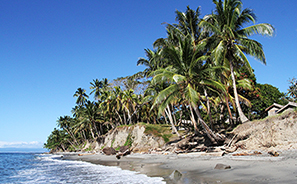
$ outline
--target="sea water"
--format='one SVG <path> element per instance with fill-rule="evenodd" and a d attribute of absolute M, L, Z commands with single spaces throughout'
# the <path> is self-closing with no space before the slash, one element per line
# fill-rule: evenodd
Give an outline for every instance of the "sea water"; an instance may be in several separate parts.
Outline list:
<path fill-rule="evenodd" d="M 31 153 L 0 153 L 0 183 L 86 183 L 119 184 L 123 184 L 154 183 L 164 183 L 163 178 L 157 177 L 151 177 L 131 171 L 123 170 L 117 167 L 105 166 L 79 161 L 62 160 L 60 155 L 54 155 Z"/>

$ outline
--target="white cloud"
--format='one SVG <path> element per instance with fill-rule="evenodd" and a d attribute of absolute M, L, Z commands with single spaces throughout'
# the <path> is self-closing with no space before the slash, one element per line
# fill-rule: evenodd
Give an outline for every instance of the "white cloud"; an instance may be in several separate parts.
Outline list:
<path fill-rule="evenodd" d="M 29 142 L 10 142 L 0 141 L 0 148 L 41 148 L 43 147 L 43 143 L 35 141 Z"/>

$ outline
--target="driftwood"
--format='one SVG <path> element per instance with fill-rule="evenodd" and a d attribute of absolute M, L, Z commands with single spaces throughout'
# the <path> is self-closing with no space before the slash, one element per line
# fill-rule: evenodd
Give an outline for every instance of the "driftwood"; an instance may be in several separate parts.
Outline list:
<path fill-rule="evenodd" d="M 279 156 L 279 153 L 275 151 L 270 151 L 267 153 L 275 157 Z"/>
<path fill-rule="evenodd" d="M 129 149 L 124 152 L 121 152 L 116 155 L 116 158 L 119 159 L 123 156 L 125 156 L 131 153 Z"/>
<path fill-rule="evenodd" d="M 235 152 L 238 148 L 238 146 L 234 146 L 233 148 L 226 148 L 225 151 L 229 153 Z"/>
<path fill-rule="evenodd" d="M 92 155 L 96 153 L 85 153 L 81 154 L 78 154 L 78 156 L 79 156 Z"/>
<path fill-rule="evenodd" d="M 255 151 L 253 153 L 249 153 L 245 152 L 240 153 L 232 154 L 232 156 L 245 156 L 258 155 L 263 154 L 261 152 Z"/>
<path fill-rule="evenodd" d="M 232 142 L 234 139 L 238 134 L 235 134 L 231 140 L 228 144 L 227 147 L 231 147 L 232 146 Z"/>

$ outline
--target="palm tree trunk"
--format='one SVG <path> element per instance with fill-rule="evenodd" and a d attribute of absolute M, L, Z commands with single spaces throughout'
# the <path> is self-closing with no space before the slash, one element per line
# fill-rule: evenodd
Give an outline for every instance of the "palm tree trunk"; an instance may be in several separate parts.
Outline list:
<path fill-rule="evenodd" d="M 63 143 L 62 142 L 61 146 L 64 152 L 66 152 L 65 148 Z"/>
<path fill-rule="evenodd" d="M 123 110 L 122 109 L 123 113 L 124 124 L 127 125 L 127 121 L 125 111 Z"/>
<path fill-rule="evenodd" d="M 172 127 L 172 131 L 175 132 L 180 138 L 180 135 L 177 130 L 175 126 L 174 125 L 174 124 L 171 112 L 169 105 L 168 104 L 165 110 L 165 114 L 166 113 L 168 117 Z"/>
<path fill-rule="evenodd" d="M 67 140 L 72 146 L 76 151 L 77 149 L 73 143 L 67 139 Z"/>
<path fill-rule="evenodd" d="M 90 131 L 93 138 L 95 141 L 95 137 L 91 126 L 90 127 Z"/>
<path fill-rule="evenodd" d="M 165 120 L 166 124 L 169 124 L 167 118 L 167 117 L 164 112 L 162 114 Z"/>
<path fill-rule="evenodd" d="M 207 104 L 207 113 L 209 117 L 209 119 L 211 126 L 212 131 L 214 128 L 213 121 L 212 120 L 212 116 L 210 110 L 210 104 L 207 92 L 205 88 L 204 89 L 204 93 L 206 98 Z"/>
<path fill-rule="evenodd" d="M 197 106 L 195 106 L 193 107 L 195 112 L 198 117 L 198 120 L 200 124 L 201 124 L 207 135 L 214 144 L 216 144 L 219 139 L 213 132 L 209 127 L 203 120 Z"/>
<path fill-rule="evenodd" d="M 78 145 L 78 143 L 75 137 L 72 132 L 70 132 L 65 126 L 64 128 L 67 132 L 74 140 L 77 145 Z"/>
<path fill-rule="evenodd" d="M 238 95 L 237 91 L 235 78 L 234 74 L 234 70 L 233 65 L 231 60 L 230 63 L 230 67 L 232 80 L 234 93 L 235 101 L 237 109 L 241 123 L 245 123 L 249 121 L 249 120 L 244 114 L 240 106 Z"/>
<path fill-rule="evenodd" d="M 128 124 L 131 124 L 131 115 L 129 110 L 128 107 L 124 106 L 127 112 L 128 118 Z"/>
<path fill-rule="evenodd" d="M 192 122 L 194 127 L 195 135 L 199 134 L 198 133 L 197 123 L 194 116 L 193 110 L 191 105 L 188 107 L 190 107 L 190 111 L 191 115 L 190 118 Z"/>
<path fill-rule="evenodd" d="M 97 128 L 96 123 L 96 122 L 91 120 L 95 129 L 95 133 L 96 132 L 98 136 L 101 135 Z"/>
<path fill-rule="evenodd" d="M 87 140 L 85 133 L 84 129 L 83 131 L 82 129 L 82 133 L 85 140 Z"/>
<path fill-rule="evenodd" d="M 103 135 L 104 132 L 103 131 L 102 123 L 98 122 L 99 124 L 100 131 L 100 135 Z"/>
<path fill-rule="evenodd" d="M 182 104 L 180 111 L 179 125 L 180 125 L 182 121 L 183 111 L 184 104 Z"/>
<path fill-rule="evenodd" d="M 123 121 L 118 111 L 116 109 L 115 111 L 119 118 L 122 124 L 123 124 Z"/>
<path fill-rule="evenodd" d="M 229 116 L 229 120 L 232 127 L 233 125 L 233 118 L 229 104 L 229 101 L 227 95 L 225 98 L 228 111 Z"/>

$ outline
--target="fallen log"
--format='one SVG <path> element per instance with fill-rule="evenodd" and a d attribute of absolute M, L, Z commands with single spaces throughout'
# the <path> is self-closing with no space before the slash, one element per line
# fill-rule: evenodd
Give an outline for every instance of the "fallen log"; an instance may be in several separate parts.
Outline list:
<path fill-rule="evenodd" d="M 240 153 L 232 154 L 232 156 L 246 156 L 259 155 L 263 153 L 256 151 L 252 152 L 254 153 L 250 153 L 244 152 Z"/>
<path fill-rule="evenodd" d="M 96 153 L 85 153 L 81 154 L 78 154 L 78 156 L 79 156 L 92 155 Z"/>

